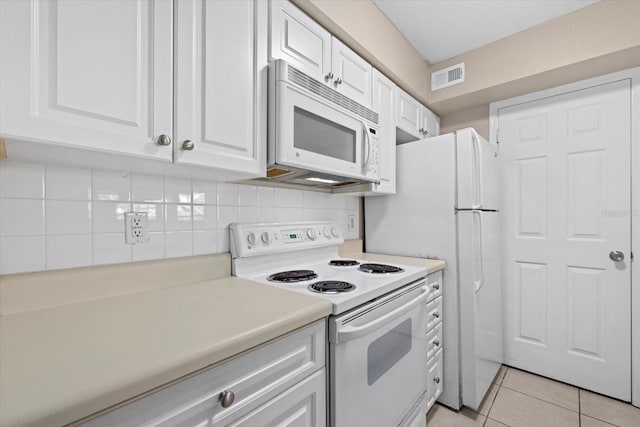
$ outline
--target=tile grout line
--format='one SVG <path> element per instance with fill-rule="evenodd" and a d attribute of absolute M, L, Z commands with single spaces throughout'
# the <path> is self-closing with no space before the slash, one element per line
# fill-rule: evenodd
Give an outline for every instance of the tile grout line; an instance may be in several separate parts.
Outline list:
<path fill-rule="evenodd" d="M 581 427 L 582 416 L 581 407 L 581 390 L 582 389 L 578 388 L 578 418 L 579 424 L 578 422 L 579 427 Z"/>
<path fill-rule="evenodd" d="M 558 408 L 560 408 L 579 415 L 580 413 L 571 409 L 565 407 L 534 396 L 528 394 L 521 391 L 515 390 L 511 388 L 505 386 L 506 389 L 519 394 L 532 398 L 545 403 L 550 404 Z"/>

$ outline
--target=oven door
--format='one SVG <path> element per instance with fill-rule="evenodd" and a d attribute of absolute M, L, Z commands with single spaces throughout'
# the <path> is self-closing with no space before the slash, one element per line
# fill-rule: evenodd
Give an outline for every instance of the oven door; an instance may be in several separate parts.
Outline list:
<path fill-rule="evenodd" d="M 369 178 L 365 177 L 365 166 L 374 149 L 368 130 L 368 124 L 337 106 L 302 89 L 285 82 L 277 82 L 277 114 L 275 150 L 277 164 L 313 171 L 363 180 L 374 180 L 378 177 Z"/>
<path fill-rule="evenodd" d="M 423 279 L 402 289 L 344 314 L 330 318 L 330 419 L 333 427 L 356 426 L 398 426 L 409 414 L 411 409 L 427 390 L 426 300 L 428 296 Z"/>

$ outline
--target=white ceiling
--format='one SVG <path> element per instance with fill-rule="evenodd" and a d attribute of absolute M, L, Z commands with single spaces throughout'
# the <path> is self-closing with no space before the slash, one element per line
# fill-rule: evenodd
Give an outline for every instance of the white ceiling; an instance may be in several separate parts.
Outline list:
<path fill-rule="evenodd" d="M 396 26 L 419 53 L 431 64 L 444 60 L 471 50 L 595 3 L 600 0 L 373 0 L 380 9 Z"/>

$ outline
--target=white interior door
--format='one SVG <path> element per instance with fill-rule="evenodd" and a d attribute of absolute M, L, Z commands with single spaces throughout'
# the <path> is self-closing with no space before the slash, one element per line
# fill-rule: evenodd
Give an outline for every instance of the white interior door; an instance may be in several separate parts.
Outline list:
<path fill-rule="evenodd" d="M 631 223 L 630 212 L 630 80 L 626 79 L 499 109 L 498 118 L 503 198 L 504 238 L 503 262 L 505 309 L 505 363 L 621 399 L 629 402 L 631 385 L 630 276 Z M 616 262 L 609 258 L 612 251 L 622 251 L 625 260 Z"/>

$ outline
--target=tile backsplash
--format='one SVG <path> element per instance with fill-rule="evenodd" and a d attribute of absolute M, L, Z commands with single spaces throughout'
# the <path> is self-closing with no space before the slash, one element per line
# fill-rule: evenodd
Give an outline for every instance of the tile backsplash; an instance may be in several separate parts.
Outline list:
<path fill-rule="evenodd" d="M 346 239 L 359 237 L 359 224 L 347 231 L 347 217 L 352 214 L 358 223 L 360 197 L 335 195 L 310 191 L 264 187 L 110 171 L 63 167 L 49 164 L 26 163 L 4 160 L 0 164 L 0 274 L 27 272 L 227 252 L 229 248 L 228 225 L 233 222 L 315 220 L 333 220 L 340 224 Z M 148 212 L 150 243 L 127 246 L 124 237 L 124 213 L 129 211 Z"/>

